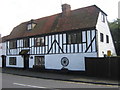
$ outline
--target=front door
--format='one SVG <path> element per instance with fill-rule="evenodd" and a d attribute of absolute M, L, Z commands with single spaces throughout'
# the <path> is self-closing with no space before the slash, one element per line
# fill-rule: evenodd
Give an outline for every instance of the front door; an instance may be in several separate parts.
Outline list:
<path fill-rule="evenodd" d="M 24 69 L 28 69 L 29 67 L 29 55 L 25 55 L 23 56 L 24 60 Z"/>
<path fill-rule="evenodd" d="M 6 67 L 6 56 L 4 55 L 2 55 L 2 67 Z"/>

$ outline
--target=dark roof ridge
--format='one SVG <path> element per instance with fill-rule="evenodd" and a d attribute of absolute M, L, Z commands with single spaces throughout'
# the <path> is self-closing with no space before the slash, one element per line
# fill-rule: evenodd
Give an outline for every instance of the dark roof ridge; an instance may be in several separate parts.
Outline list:
<path fill-rule="evenodd" d="M 94 6 L 107 16 L 107 14 L 101 9 L 96 5 L 92 5 Z"/>
<path fill-rule="evenodd" d="M 107 16 L 107 14 L 101 9 L 96 5 L 95 4 L 93 5 L 87 6 L 80 8 L 72 10 L 70 11 L 74 11 L 82 9 L 91 7 L 95 7 Z"/>

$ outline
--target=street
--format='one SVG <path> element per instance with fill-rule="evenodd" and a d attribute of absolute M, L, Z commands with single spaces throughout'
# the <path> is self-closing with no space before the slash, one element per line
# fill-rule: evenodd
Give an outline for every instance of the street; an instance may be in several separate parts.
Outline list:
<path fill-rule="evenodd" d="M 93 84 L 83 83 L 74 82 L 64 81 L 53 80 L 47 79 L 43 79 L 30 77 L 22 76 L 15 75 L 2 73 L 2 88 L 52 88 L 50 89 L 57 88 L 118 88 L 118 86 L 104 85 Z"/>

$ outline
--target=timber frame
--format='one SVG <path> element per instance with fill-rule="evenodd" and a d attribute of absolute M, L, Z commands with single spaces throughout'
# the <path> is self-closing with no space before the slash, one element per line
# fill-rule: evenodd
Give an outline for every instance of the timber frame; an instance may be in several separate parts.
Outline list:
<path fill-rule="evenodd" d="M 20 38 L 16 39 L 8 40 L 6 45 L 7 47 L 6 51 L 8 56 L 11 55 L 19 55 L 20 51 L 26 49 L 30 50 L 29 55 L 40 55 L 53 54 L 68 53 L 80 53 L 93 52 L 97 52 L 97 47 L 96 43 L 97 44 L 96 40 L 97 40 L 96 34 L 97 30 L 92 28 L 90 29 L 76 30 L 72 31 L 62 32 L 56 33 L 52 33 L 41 35 L 34 36 L 32 37 L 28 37 Z M 81 43 L 73 44 L 67 44 L 67 38 L 65 42 L 64 40 L 68 37 L 67 36 L 67 34 L 72 33 L 77 33 L 80 32 L 82 33 L 81 37 L 82 41 Z M 33 44 L 35 40 L 38 37 L 44 37 L 45 41 L 45 45 L 43 46 L 38 46 L 38 47 L 34 45 Z M 17 48 L 13 49 L 9 48 L 9 45 L 10 41 L 14 41 L 15 40 L 17 41 L 16 45 L 17 43 Z M 24 40 L 25 39 L 29 39 L 29 44 L 28 46 L 30 47 L 24 47 L 23 44 L 22 40 Z M 91 38 L 90 39 L 91 43 L 90 41 L 89 43 L 87 39 Z M 85 37 L 87 38 L 83 39 L 83 34 L 84 32 L 84 37 Z M 93 43 L 94 41 L 95 48 L 93 47 Z M 92 33 L 94 33 L 94 37 L 93 35 Z M 54 51 L 53 49 L 54 46 Z M 57 51 L 55 50 L 58 49 Z M 75 49 L 76 47 L 76 51 Z M 85 47 L 85 51 L 84 49 Z M 14 54 L 13 52 L 14 50 Z M 90 35 L 87 35 L 88 34 Z"/>

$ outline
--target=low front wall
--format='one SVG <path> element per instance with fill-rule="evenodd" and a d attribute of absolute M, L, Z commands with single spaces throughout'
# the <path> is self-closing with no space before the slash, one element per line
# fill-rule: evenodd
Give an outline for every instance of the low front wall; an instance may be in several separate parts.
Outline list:
<path fill-rule="evenodd" d="M 75 53 L 77 54 L 73 53 L 75 54 L 57 54 L 45 55 L 45 68 L 48 69 L 53 69 L 60 70 L 64 68 L 69 70 L 76 71 L 85 71 L 85 57 L 97 57 L 97 53 Z M 61 60 L 63 59 L 61 58 L 65 58 L 64 57 L 68 59 L 68 65 L 64 67 L 62 64 Z"/>

